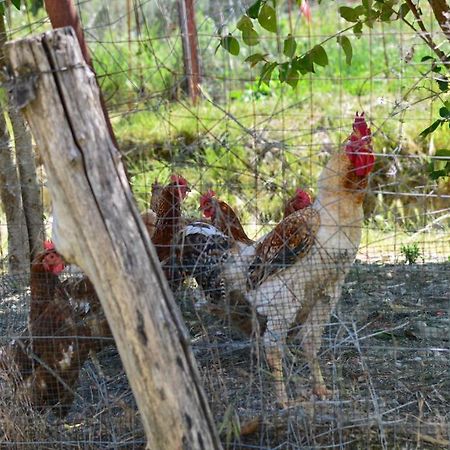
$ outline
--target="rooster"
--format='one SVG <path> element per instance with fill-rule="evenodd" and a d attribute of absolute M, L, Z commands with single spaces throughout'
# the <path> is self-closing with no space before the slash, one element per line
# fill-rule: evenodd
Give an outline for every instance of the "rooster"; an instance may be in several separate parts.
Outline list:
<path fill-rule="evenodd" d="M 200 208 L 205 218 L 210 219 L 212 224 L 219 230 L 226 235 L 243 244 L 251 245 L 255 242 L 249 238 L 234 210 L 225 202 L 217 198 L 215 191 L 209 190 L 200 197 Z"/>
<path fill-rule="evenodd" d="M 267 359 L 277 382 L 277 396 L 279 403 L 285 406 L 288 402 L 283 375 L 282 361 L 287 334 L 292 326 L 300 326 L 299 337 L 311 371 L 313 392 L 322 398 L 330 395 L 323 378 L 317 355 L 321 345 L 322 332 L 339 298 L 345 277 L 356 255 L 360 243 L 363 214 L 362 206 L 369 175 L 373 168 L 375 160 L 372 147 L 371 133 L 364 116 L 357 113 L 354 120 L 352 133 L 344 144 L 344 151 L 331 156 L 318 181 L 318 196 L 311 206 L 291 214 L 282 221 L 256 246 L 254 259 L 248 269 L 246 290 L 236 289 L 230 292 L 230 299 L 244 296 L 268 322 L 263 338 Z"/>
<path fill-rule="evenodd" d="M 284 211 L 284 218 L 288 217 L 291 214 L 297 211 L 304 209 L 312 204 L 312 200 L 310 195 L 305 191 L 300 188 L 297 188 L 293 197 L 289 199 L 285 206 Z"/>
<path fill-rule="evenodd" d="M 289 403 L 284 382 L 282 363 L 287 335 L 290 330 L 300 327 L 298 335 L 311 371 L 313 392 L 323 399 L 330 394 L 323 379 L 317 355 L 321 345 L 322 332 L 340 296 L 342 285 L 359 247 L 363 214 L 362 206 L 369 175 L 373 168 L 375 159 L 372 148 L 371 133 L 364 116 L 357 113 L 354 120 L 352 133 L 343 145 L 343 151 L 331 156 L 318 181 L 318 195 L 313 204 L 290 214 L 277 225 L 274 230 L 253 245 L 246 245 L 234 241 L 211 225 L 195 223 L 185 228 L 181 234 L 177 251 L 180 266 L 196 279 L 202 289 L 209 292 L 213 302 L 223 298 L 229 305 L 251 305 L 255 316 L 264 318 L 262 333 L 267 360 L 276 381 L 278 402 L 284 406 Z M 258 320 L 252 323 L 257 326 L 262 322 Z"/>
<path fill-rule="evenodd" d="M 171 255 L 172 240 L 181 227 L 181 203 L 185 198 L 190 190 L 187 182 L 183 177 L 176 175 L 172 175 L 170 184 L 163 188 L 159 196 L 159 200 L 155 210 L 157 217 L 152 237 L 152 241 L 156 249 L 158 257 L 161 262 L 167 259 Z"/>
<path fill-rule="evenodd" d="M 31 266 L 31 294 L 28 332 L 23 333 L 22 337 L 11 343 L 7 353 L 16 366 L 22 380 L 20 391 L 28 397 L 32 405 L 38 408 L 55 407 L 55 412 L 61 417 L 65 416 L 69 410 L 74 397 L 74 393 L 80 370 L 87 358 L 110 343 L 112 335 L 93 286 L 86 277 L 79 279 L 68 279 L 61 282 L 58 276 L 65 266 L 64 260 L 56 251 L 52 243 L 47 241 L 44 251 L 37 255 Z"/>

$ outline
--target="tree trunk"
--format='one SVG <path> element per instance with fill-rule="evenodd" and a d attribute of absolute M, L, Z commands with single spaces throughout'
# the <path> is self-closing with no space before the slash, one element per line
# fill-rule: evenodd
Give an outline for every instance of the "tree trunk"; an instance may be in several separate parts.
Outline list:
<path fill-rule="evenodd" d="M 20 238 L 25 242 L 28 241 L 28 249 L 26 244 L 21 244 L 25 251 L 24 256 L 27 255 L 28 260 L 21 262 L 20 267 L 24 267 L 28 271 L 30 262 L 42 248 L 42 244 L 44 236 L 43 209 L 40 197 L 40 190 L 37 179 L 34 156 L 32 146 L 32 138 L 20 113 L 13 107 L 9 104 L 9 116 L 14 134 L 15 158 L 16 165 L 11 158 L 12 166 L 17 165 L 18 171 L 18 183 L 20 187 L 21 199 L 20 204 L 24 215 L 26 228 L 22 230 Z M 4 48 L 6 41 L 6 33 L 4 17 L 0 17 L 0 67 L 4 69 Z M 13 229 L 16 225 L 12 225 L 10 230 L 14 233 Z M 9 170 L 12 170 L 11 164 Z"/>
<path fill-rule="evenodd" d="M 118 150 L 113 145 L 102 111 L 95 77 L 84 60 L 73 28 L 65 28 L 48 32 L 38 37 L 11 42 L 5 48 L 17 84 L 13 92 L 21 105 L 40 149 L 48 176 L 53 202 L 56 247 L 69 261 L 79 265 L 93 282 L 107 317 L 139 408 L 148 439 L 148 448 L 161 450 L 192 449 L 217 449 L 221 447 L 199 376 L 187 333 L 131 193 Z"/>
<path fill-rule="evenodd" d="M 8 270 L 10 274 L 15 275 L 22 274 L 29 271 L 29 253 L 28 236 L 22 201 L 20 185 L 11 147 L 10 142 L 10 138 L 5 119 L 4 112 L 0 106 L 0 194 L 6 219 L 8 239 Z"/>
<path fill-rule="evenodd" d="M 10 136 L 8 130 L 2 105 L 0 107 L 0 194 L 6 218 L 8 239 L 8 272 L 15 275 L 29 271 L 29 265 L 30 261 L 28 233 L 24 213 L 20 184 L 15 161 L 11 147 Z M 6 33 L 3 16 L 0 16 L 0 68 L 4 67 L 4 55 L 3 50 L 6 40 Z"/>
<path fill-rule="evenodd" d="M 17 165 L 19 173 L 21 191 L 23 208 L 27 229 L 31 261 L 41 251 L 44 237 L 43 207 L 40 195 L 40 187 L 37 181 L 37 177 L 34 154 L 32 147 L 32 137 L 20 113 L 14 107 L 10 107 L 9 114 L 13 130 Z"/>
<path fill-rule="evenodd" d="M 79 18 L 78 13 L 73 0 L 44 0 L 45 8 L 50 19 L 53 29 L 69 26 L 73 27 L 75 31 L 84 59 L 95 75 L 95 72 L 91 56 L 85 40 L 81 22 Z M 100 90 L 99 92 L 100 100 L 102 109 L 109 132 L 115 146 L 118 148 L 116 139 L 109 117 L 106 105 Z"/>
<path fill-rule="evenodd" d="M 183 50 L 184 70 L 186 81 L 187 92 L 194 104 L 196 104 L 200 95 L 200 64 L 198 52 L 198 40 L 195 16 L 195 10 L 193 0 L 178 0 L 179 17 Z"/>

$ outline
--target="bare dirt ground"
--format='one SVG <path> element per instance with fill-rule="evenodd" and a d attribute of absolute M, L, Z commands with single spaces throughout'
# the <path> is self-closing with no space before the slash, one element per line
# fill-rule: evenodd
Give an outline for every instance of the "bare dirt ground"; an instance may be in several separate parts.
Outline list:
<path fill-rule="evenodd" d="M 289 391 L 293 406 L 283 411 L 275 406 L 273 382 L 258 341 L 246 339 L 223 322 L 211 316 L 195 289 L 188 289 L 178 299 L 192 339 L 193 349 L 201 369 L 205 386 L 225 446 L 230 449 L 379 448 L 450 448 L 450 322 L 450 264 L 385 265 L 356 263 L 348 276 L 341 300 L 331 322 L 324 332 L 320 359 L 326 381 L 333 394 L 329 400 L 319 401 L 310 394 L 310 373 L 299 348 L 292 342 L 285 362 Z M 44 415 L 36 413 L 21 425 L 31 427 L 27 432 L 9 433 L 8 441 L 0 442 L 0 448 L 28 448 L 145 449 L 144 438 L 134 400 L 116 350 L 111 346 L 100 354 L 97 361 L 89 361 L 82 370 L 77 396 L 69 416 L 63 421 L 56 420 L 50 412 Z M 26 326 L 28 291 L 19 289 L 22 282 L 3 279 L 0 301 L 0 344 L 6 343 Z M 3 386 L 0 404 L 4 421 L 9 407 L 12 421 L 17 410 L 13 395 L 8 395 L 4 376 L 0 381 Z"/>

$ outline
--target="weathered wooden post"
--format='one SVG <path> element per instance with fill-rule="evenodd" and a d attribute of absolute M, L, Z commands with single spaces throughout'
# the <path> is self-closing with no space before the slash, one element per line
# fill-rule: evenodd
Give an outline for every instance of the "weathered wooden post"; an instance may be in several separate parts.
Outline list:
<path fill-rule="evenodd" d="M 118 150 L 113 145 L 100 104 L 97 84 L 84 59 L 72 28 L 62 28 L 38 36 L 7 43 L 6 53 L 12 76 L 12 93 L 25 115 L 41 150 L 52 196 L 55 226 L 54 237 L 57 248 L 68 260 L 80 266 L 93 282 L 103 305 L 141 414 L 148 440 L 148 449 L 217 449 L 221 447 L 205 395 L 200 385 L 200 379 L 183 323 L 137 209 L 128 184 Z"/>

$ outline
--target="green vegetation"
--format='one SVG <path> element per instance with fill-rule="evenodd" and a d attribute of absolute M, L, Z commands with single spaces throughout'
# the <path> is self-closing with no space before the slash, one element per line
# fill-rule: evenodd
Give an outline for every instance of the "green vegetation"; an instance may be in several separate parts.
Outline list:
<path fill-rule="evenodd" d="M 171 3 L 160 7 L 169 9 L 164 16 L 150 5 L 142 12 L 138 31 L 133 17 L 129 31 L 123 9 L 114 2 L 105 14 L 102 2 L 90 1 L 79 5 L 85 23 L 89 23 L 88 36 L 94 62 L 140 209 L 147 208 L 151 183 L 157 179 L 164 184 L 171 172 L 182 173 L 194 188 L 186 203 L 187 214 L 197 215 L 198 194 L 211 187 L 237 208 L 251 235 L 258 235 L 280 218 L 284 199 L 290 196 L 297 186 L 307 188 L 314 194 L 317 177 L 328 156 L 347 136 L 355 111 L 364 110 L 370 120 L 378 157 L 365 207 L 367 215 L 367 243 L 392 242 L 387 236 L 402 236 L 421 229 L 448 211 L 448 199 L 438 196 L 450 194 L 447 178 L 432 179 L 429 172 L 442 170 L 446 163 L 445 156 L 429 161 L 435 149 L 449 148 L 448 127 L 439 126 L 431 136 L 419 135 L 436 120 L 440 106 L 430 102 L 436 91 L 434 61 L 424 59 L 430 52 L 429 48 L 400 21 L 365 28 L 359 40 L 351 30 L 346 34 L 353 48 L 350 66 L 348 44 L 335 39 L 323 43 L 329 64 L 324 67 L 316 64 L 316 73 L 302 76 L 294 88 L 273 77 L 269 85 L 258 83 L 259 67 L 250 68 L 244 60 L 254 52 L 254 46 L 241 45 L 237 59 L 221 48 L 215 51 L 219 41 L 216 24 L 203 7 L 196 11 L 203 70 L 202 99 L 194 107 L 182 92 L 183 63 L 175 5 Z M 306 52 L 349 25 L 341 16 L 336 2 L 325 1 L 312 7 L 312 24 L 308 25 L 293 9 L 290 23 L 287 11 L 280 9 L 278 17 L 282 35 L 290 34 L 295 37 L 295 53 Z M 258 42 L 264 51 L 273 55 L 289 54 L 292 50 L 268 31 Z M 30 26 L 12 10 L 12 20 L 17 31 L 14 37 L 40 31 L 49 24 Z M 235 18 L 230 18 L 230 29 L 222 29 L 222 36 L 234 31 Z M 443 221 L 444 233 L 449 223 Z"/>
<path fill-rule="evenodd" d="M 328 32 L 326 37 L 318 42 L 310 42 L 306 48 L 298 45 L 291 20 L 287 30 L 286 22 L 278 19 L 279 9 L 287 4 L 284 0 L 255 0 L 237 22 L 235 32 L 221 37 L 219 45 L 234 56 L 239 56 L 241 45 L 235 36 L 241 34 L 241 43 L 253 53 L 244 60 L 252 67 L 259 66 L 259 84 L 270 84 L 276 73 L 279 81 L 295 88 L 302 77 L 308 74 L 315 74 L 319 68 L 328 67 L 338 58 L 329 59 L 330 45 L 334 40 L 343 52 L 347 66 L 351 66 L 354 53 L 350 35 L 359 40 L 367 32 L 372 33 L 378 26 L 384 33 L 383 24 L 388 24 L 392 30 L 394 24 L 398 23 L 410 30 L 426 44 L 427 51 L 432 53 L 422 57 L 420 62 L 431 61 L 430 73 L 434 74 L 437 91 L 433 92 L 432 98 L 442 104 L 439 111 L 439 118 L 421 132 L 421 136 L 425 137 L 433 132 L 439 127 L 447 128 L 450 123 L 450 100 L 446 101 L 449 91 L 449 53 L 445 43 L 450 43 L 447 17 L 450 13 L 450 7 L 443 2 L 436 2 L 432 0 L 414 3 L 408 0 L 362 0 L 354 6 L 341 5 L 338 10 L 339 16 L 347 22 L 347 28 Z M 265 31 L 277 35 L 277 47 L 266 53 L 260 44 Z M 308 0 L 296 0 L 302 15 L 309 24 L 311 15 Z M 434 179 L 450 175 L 450 169 L 445 166 L 443 170 L 431 172 Z M 389 66 L 385 44 L 384 48 L 384 68 L 387 79 Z M 431 31 L 437 27 L 442 32 L 441 36 L 432 35 Z M 371 71 L 378 69 L 371 59 L 370 64 Z M 437 43 L 436 39 L 444 39 L 444 46 Z M 413 76 L 420 78 L 420 74 L 416 71 Z M 383 60 L 380 55 L 374 61 Z"/>
<path fill-rule="evenodd" d="M 406 244 L 401 246 L 400 250 L 401 252 L 404 256 L 408 264 L 414 264 L 421 255 L 421 253 L 419 247 L 416 242 L 412 244 Z"/>
<path fill-rule="evenodd" d="M 379 154 L 376 172 L 371 181 L 375 194 L 369 195 L 366 209 L 371 218 L 367 226 L 389 232 L 401 228 L 412 231 L 421 227 L 426 220 L 424 210 L 445 209 L 444 199 L 411 196 L 411 191 L 419 186 L 419 194 L 447 192 L 445 180 L 433 182 L 428 175 L 429 157 L 429 140 L 419 136 L 434 115 L 434 106 L 425 98 L 433 81 L 427 76 L 417 83 L 418 66 L 425 74 L 430 62 L 420 62 L 429 50 L 397 22 L 366 33 L 359 39 L 350 35 L 353 51 L 352 65 L 346 64 L 346 54 L 337 42 L 330 42 L 327 47 L 328 59 L 334 63 L 300 79 L 295 89 L 274 80 L 268 86 L 258 83 L 258 70 L 248 71 L 248 65 L 220 50 L 215 53 L 203 52 L 205 98 L 194 108 L 180 91 L 161 91 L 161 73 L 146 78 L 145 92 L 158 92 L 158 98 L 141 99 L 142 110 L 135 112 L 137 96 L 133 90 L 126 91 L 130 84 L 114 83 L 121 86 L 121 99 L 132 98 L 131 112 L 116 117 L 114 127 L 126 155 L 134 189 L 142 209 L 148 204 L 149 185 L 156 178 L 162 180 L 172 171 L 181 171 L 195 187 L 187 203 L 188 208 L 194 215 L 196 206 L 195 188 L 199 192 L 212 187 L 239 209 L 248 227 L 257 233 L 267 224 L 279 219 L 283 199 L 290 195 L 296 186 L 308 187 L 313 193 L 317 176 L 327 157 L 345 137 L 355 111 L 364 109 L 371 119 L 376 150 Z M 297 48 L 309 49 L 345 26 L 333 2 L 314 7 L 312 27 L 299 20 L 295 31 Z M 164 73 L 181 72 L 181 54 L 177 53 L 177 62 L 172 51 L 164 67 Z M 205 35 L 212 36 L 215 29 L 207 19 L 203 23 L 200 36 L 200 47 L 210 49 L 213 44 L 206 44 Z M 438 128 L 432 138 L 433 144 L 437 149 L 448 144 L 447 130 Z M 169 51 L 172 41 L 157 40 L 159 55 Z M 267 49 L 276 48 L 276 40 L 263 41 Z M 94 48 L 96 57 L 106 57 L 108 52 Z M 404 62 L 411 48 L 415 52 L 409 63 Z M 288 26 L 287 16 L 280 17 L 284 28 Z M 102 61 L 99 66 L 108 67 L 108 61 Z M 111 92 L 108 97 L 118 97 Z"/>

